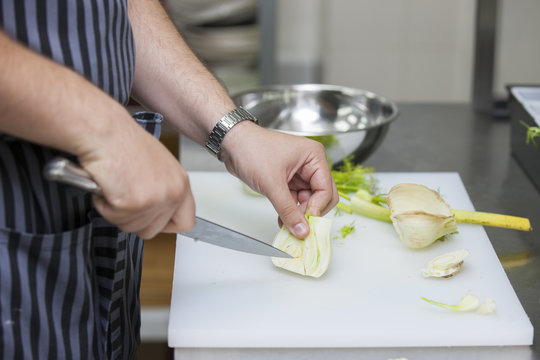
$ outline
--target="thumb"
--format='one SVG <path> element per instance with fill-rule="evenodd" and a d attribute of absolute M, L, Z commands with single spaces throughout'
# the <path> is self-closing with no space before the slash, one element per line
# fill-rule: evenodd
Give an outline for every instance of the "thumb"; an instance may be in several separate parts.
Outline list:
<path fill-rule="evenodd" d="M 305 216 L 289 191 L 288 187 L 282 187 L 280 190 L 268 195 L 269 200 L 270 200 L 277 212 L 280 220 L 288 229 L 292 234 L 298 238 L 303 239 L 309 234 L 309 227 Z"/>

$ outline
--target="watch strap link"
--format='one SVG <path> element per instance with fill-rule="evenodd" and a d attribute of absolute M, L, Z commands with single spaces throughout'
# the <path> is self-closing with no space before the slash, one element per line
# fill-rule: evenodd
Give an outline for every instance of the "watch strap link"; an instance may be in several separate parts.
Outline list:
<path fill-rule="evenodd" d="M 206 143 L 206 147 L 209 152 L 220 160 L 220 154 L 221 144 L 225 136 L 232 127 L 242 121 L 247 120 L 253 121 L 254 123 L 258 123 L 256 117 L 242 107 L 238 107 L 225 115 L 219 120 L 211 132 Z"/>

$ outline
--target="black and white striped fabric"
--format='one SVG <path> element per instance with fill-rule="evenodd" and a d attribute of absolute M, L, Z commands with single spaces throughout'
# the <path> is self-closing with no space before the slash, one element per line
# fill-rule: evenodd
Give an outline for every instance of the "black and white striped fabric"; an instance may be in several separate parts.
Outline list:
<path fill-rule="evenodd" d="M 42 169 L 47 162 L 59 153 L 55 150 L 0 134 L 0 359 L 133 359 L 139 343 L 140 312 L 139 295 L 143 241 L 134 235 L 122 232 L 99 216 L 93 209 L 90 196 L 78 189 L 46 181 L 42 176 Z M 126 10 L 126 0 L 0 0 L 0 20 L 3 31 L 32 49 L 78 72 L 122 103 L 128 102 L 134 67 L 134 45 Z M 134 115 L 135 119 L 157 138 L 160 131 L 161 115 L 143 112 Z"/>
<path fill-rule="evenodd" d="M 0 0 L 0 18 L 2 30 L 35 51 L 53 59 L 58 62 L 74 69 L 122 103 L 126 103 L 129 98 L 134 67 L 134 46 L 131 28 L 127 16 L 127 7 L 126 0 Z"/>
<path fill-rule="evenodd" d="M 56 156 L 57 152 L 15 139 L 0 140 L 0 359 L 133 359 L 139 344 L 140 312 L 139 294 L 143 246 L 143 240 L 132 234 L 122 232 L 102 218 L 92 209 L 90 196 L 80 190 L 42 179 L 41 172 L 46 162 Z M 134 115 L 135 119 L 151 133 L 158 138 L 162 119 L 160 114 L 142 112 Z"/>

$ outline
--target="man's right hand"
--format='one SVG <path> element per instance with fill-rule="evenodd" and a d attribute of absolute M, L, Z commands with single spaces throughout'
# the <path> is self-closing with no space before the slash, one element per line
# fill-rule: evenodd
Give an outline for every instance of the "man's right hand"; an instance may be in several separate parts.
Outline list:
<path fill-rule="evenodd" d="M 46 146 L 58 149 L 77 156 L 82 165 L 103 189 L 104 198 L 94 198 L 97 209 L 105 218 L 125 231 L 134 232 L 144 238 L 151 238 L 159 232 L 177 232 L 191 229 L 195 222 L 195 206 L 187 175 L 175 157 L 158 141 L 137 124 L 122 105 L 77 73 L 42 56 L 21 45 L 0 31 L 0 108 L 0 132 Z"/>
<path fill-rule="evenodd" d="M 104 197 L 94 196 L 94 203 L 98 212 L 109 221 L 124 231 L 135 233 L 143 238 L 150 238 L 161 232 L 178 232 L 191 230 L 195 223 L 195 205 L 187 174 L 176 158 L 157 140 L 143 129 L 126 113 L 124 117 L 111 121 L 111 129 L 96 140 L 90 139 L 91 146 L 83 145 L 81 150 L 88 146 L 88 150 L 79 155 L 79 162 L 93 177 L 102 189 Z"/>

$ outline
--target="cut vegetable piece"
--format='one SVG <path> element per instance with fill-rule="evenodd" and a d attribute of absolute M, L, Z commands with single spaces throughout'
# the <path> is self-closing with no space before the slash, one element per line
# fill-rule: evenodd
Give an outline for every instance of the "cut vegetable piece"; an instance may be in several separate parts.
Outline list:
<path fill-rule="evenodd" d="M 439 277 L 446 278 L 451 277 L 455 275 L 460 271 L 465 259 L 469 253 L 467 250 L 463 249 L 452 252 L 438 256 L 433 259 L 427 264 L 427 268 L 423 269 L 422 272 L 425 277 Z"/>
<path fill-rule="evenodd" d="M 387 196 L 387 202 L 390 209 L 390 217 L 395 228 L 402 242 L 407 246 L 413 248 L 422 248 L 427 246 L 439 239 L 447 235 L 457 231 L 457 226 L 451 210 L 449 206 L 436 191 L 430 189 L 422 185 L 414 184 L 400 184 L 393 187 L 389 192 Z"/>
<path fill-rule="evenodd" d="M 479 298 L 471 294 L 467 294 L 463 296 L 458 304 L 452 305 L 446 304 L 432 300 L 422 297 L 421 299 L 425 301 L 434 305 L 439 306 L 451 310 L 461 312 L 465 312 L 472 311 L 478 308 L 479 304 Z"/>
<path fill-rule="evenodd" d="M 273 257 L 272 261 L 275 266 L 303 275 L 317 278 L 324 274 L 328 268 L 332 257 L 332 249 L 330 239 L 330 233 L 332 221 L 327 218 L 306 215 L 310 229 L 309 235 L 303 240 L 301 240 L 292 235 L 285 226 L 280 229 L 273 242 L 273 246 L 285 252 L 294 257 L 294 259 L 286 259 Z"/>
<path fill-rule="evenodd" d="M 477 310 L 477 313 L 480 314 L 485 315 L 494 313 L 496 310 L 496 306 L 495 302 L 491 299 L 486 299 L 480 306 Z"/>

